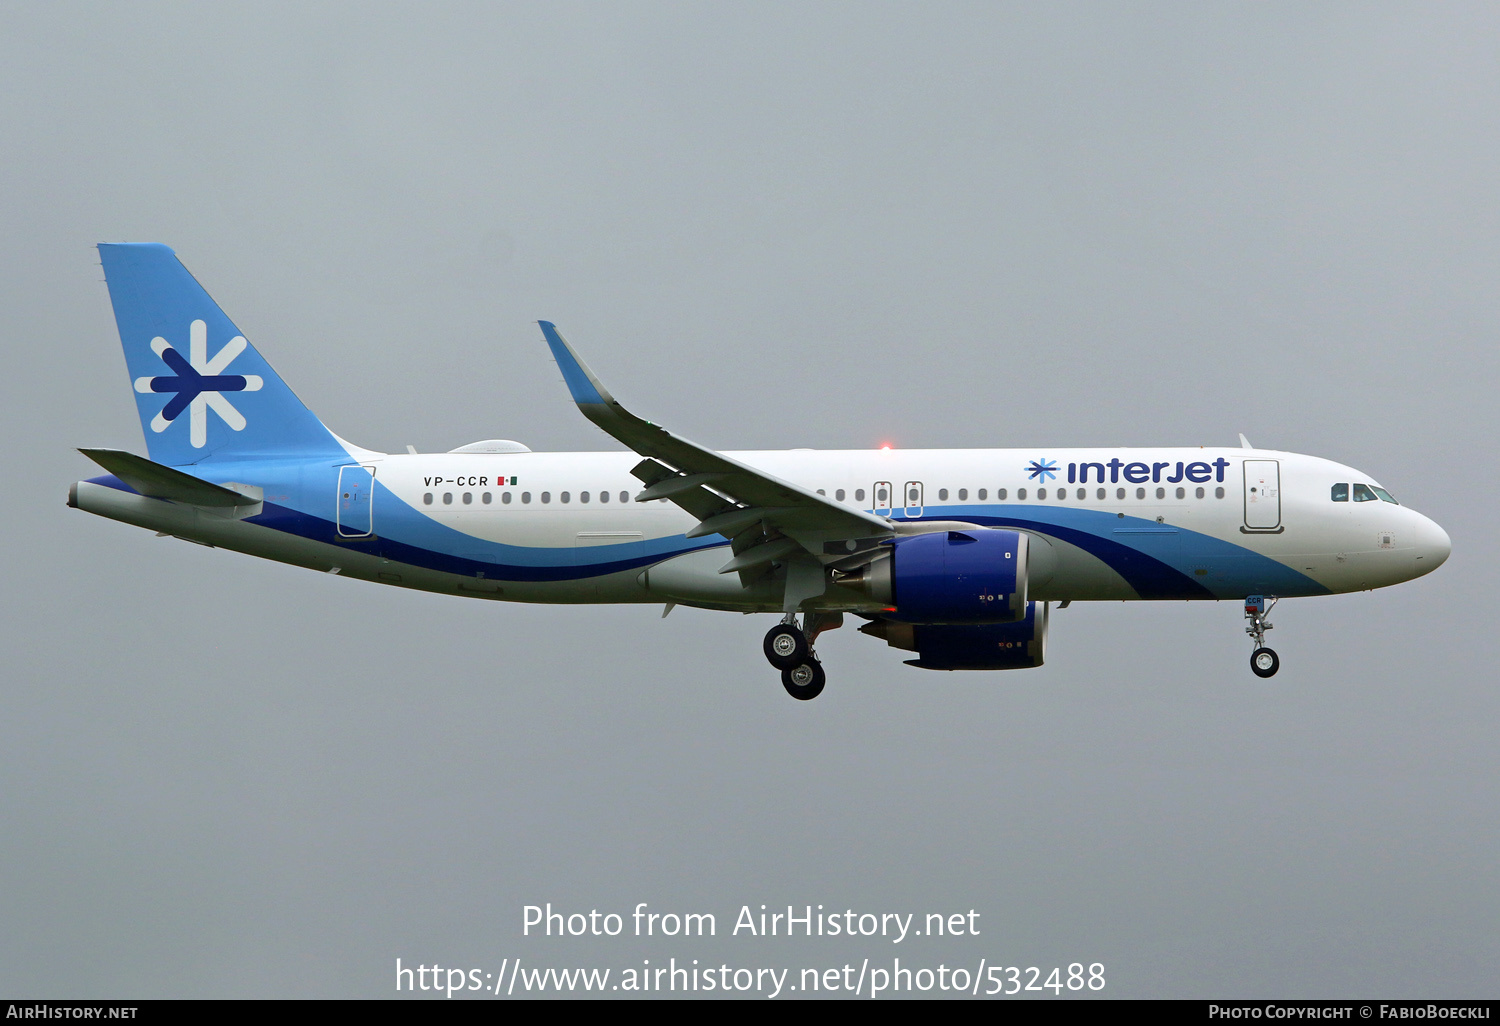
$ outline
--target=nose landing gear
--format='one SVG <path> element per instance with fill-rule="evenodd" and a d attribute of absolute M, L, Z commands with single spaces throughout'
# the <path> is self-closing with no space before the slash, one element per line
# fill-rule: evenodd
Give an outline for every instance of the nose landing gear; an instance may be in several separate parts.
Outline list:
<path fill-rule="evenodd" d="M 826 683 L 826 675 L 817 656 L 812 648 L 812 642 L 824 631 L 842 626 L 843 618 L 842 613 L 806 613 L 801 628 L 797 625 L 795 615 L 789 613 L 781 623 L 771 629 L 765 637 L 763 648 L 768 662 L 781 672 L 783 686 L 789 695 L 801 701 L 811 700 L 821 694 Z"/>
<path fill-rule="evenodd" d="M 1251 671 L 1261 678 L 1269 678 L 1275 675 L 1279 668 L 1279 658 L 1273 650 L 1265 646 L 1265 632 L 1274 627 L 1266 618 L 1278 600 L 1275 596 L 1269 597 L 1256 595 L 1247 597 L 1245 601 L 1245 616 L 1251 623 L 1245 630 L 1256 646 L 1250 658 Z"/>

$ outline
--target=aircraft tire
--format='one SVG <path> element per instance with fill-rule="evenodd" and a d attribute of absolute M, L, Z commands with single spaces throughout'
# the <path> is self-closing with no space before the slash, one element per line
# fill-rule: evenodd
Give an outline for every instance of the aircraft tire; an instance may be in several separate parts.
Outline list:
<path fill-rule="evenodd" d="M 783 670 L 781 675 L 784 688 L 792 697 L 801 701 L 807 701 L 818 697 L 822 692 L 826 683 L 826 675 L 819 661 L 812 659 L 791 668 Z"/>
<path fill-rule="evenodd" d="M 809 646 L 806 637 L 801 630 L 791 624 L 778 624 L 769 631 L 765 637 L 763 648 L 768 662 L 776 669 L 785 671 L 795 668 L 808 660 Z"/>
<path fill-rule="evenodd" d="M 1279 658 L 1275 652 L 1268 648 L 1263 647 L 1253 650 L 1250 660 L 1252 671 L 1260 678 L 1269 678 L 1275 675 L 1279 668 Z"/>

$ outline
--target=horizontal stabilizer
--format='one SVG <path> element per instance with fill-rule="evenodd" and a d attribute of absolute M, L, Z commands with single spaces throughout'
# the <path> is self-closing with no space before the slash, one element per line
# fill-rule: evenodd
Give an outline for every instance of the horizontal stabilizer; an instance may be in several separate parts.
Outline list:
<path fill-rule="evenodd" d="M 188 474 L 125 451 L 106 449 L 80 449 L 81 452 L 143 496 L 168 500 L 191 505 L 216 508 L 227 507 L 253 506 L 261 501 L 261 497 L 247 494 L 199 479 Z"/>

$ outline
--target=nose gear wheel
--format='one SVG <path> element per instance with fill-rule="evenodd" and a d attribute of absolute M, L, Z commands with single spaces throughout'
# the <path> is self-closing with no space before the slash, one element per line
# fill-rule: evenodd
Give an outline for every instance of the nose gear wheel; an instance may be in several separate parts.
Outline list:
<path fill-rule="evenodd" d="M 1246 599 L 1245 608 L 1245 615 L 1251 624 L 1245 629 L 1255 646 L 1250 659 L 1251 671 L 1260 678 L 1269 678 L 1275 675 L 1279 668 L 1279 658 L 1276 653 L 1265 645 L 1265 633 L 1273 628 L 1266 618 L 1278 600 L 1274 597 L 1251 596 Z"/>

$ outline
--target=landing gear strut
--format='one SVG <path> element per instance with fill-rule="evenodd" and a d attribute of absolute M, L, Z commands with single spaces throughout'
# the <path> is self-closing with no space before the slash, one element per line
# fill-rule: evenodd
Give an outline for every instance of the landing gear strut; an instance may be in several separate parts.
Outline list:
<path fill-rule="evenodd" d="M 763 648 L 768 662 L 780 671 L 784 689 L 794 698 L 805 701 L 815 698 L 822 692 L 826 683 L 826 675 L 817 656 L 812 648 L 812 643 L 823 631 L 841 626 L 843 618 L 841 613 L 806 613 L 801 627 L 797 626 L 795 614 L 788 613 L 781 623 L 771 629 L 765 637 Z"/>
<path fill-rule="evenodd" d="M 1278 600 L 1274 597 L 1257 596 L 1248 596 L 1245 602 L 1245 615 L 1251 624 L 1245 629 L 1255 645 L 1250 660 L 1252 672 L 1262 678 L 1269 678 L 1275 675 L 1279 668 L 1279 658 L 1273 650 L 1265 646 L 1265 633 L 1274 626 L 1265 619 Z"/>

